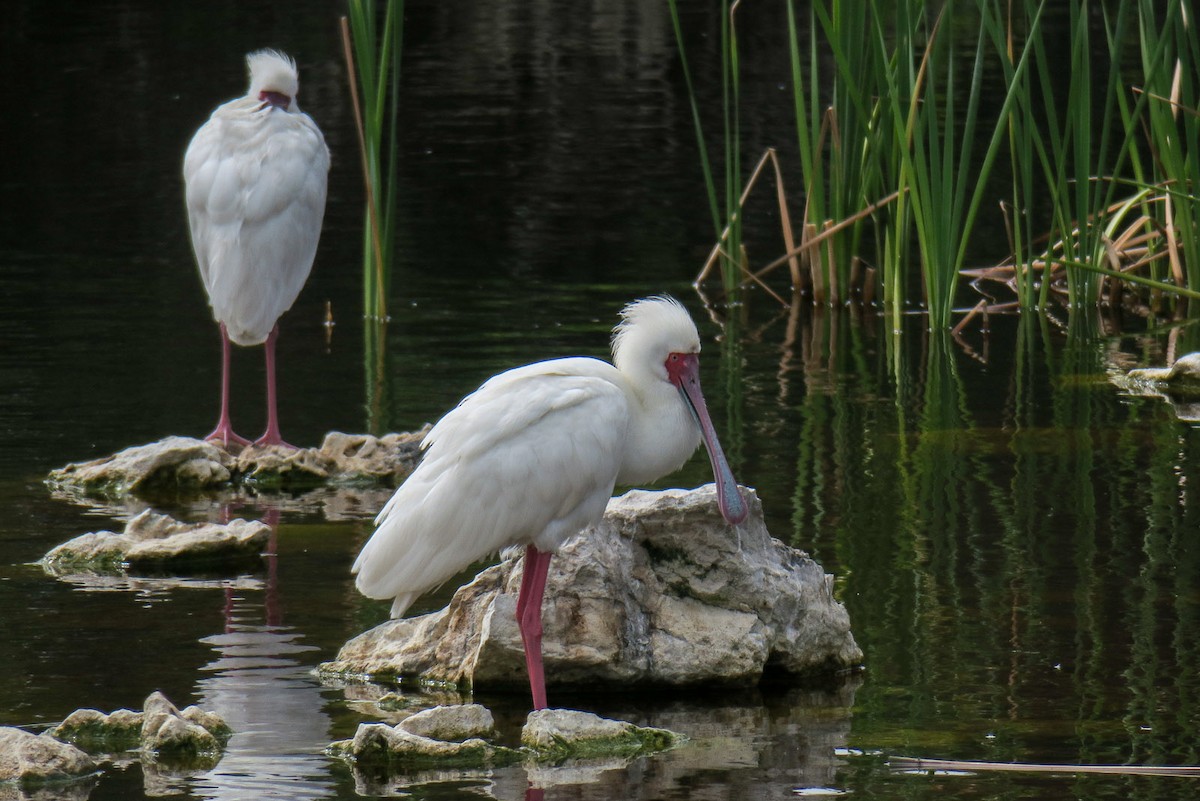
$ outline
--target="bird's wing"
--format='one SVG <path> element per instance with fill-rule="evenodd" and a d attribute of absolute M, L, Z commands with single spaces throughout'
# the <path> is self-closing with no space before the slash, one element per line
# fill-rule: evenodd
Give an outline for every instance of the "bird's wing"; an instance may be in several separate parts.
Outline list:
<path fill-rule="evenodd" d="M 628 421 L 627 399 L 612 366 L 592 359 L 570 359 L 531 365 L 493 378 L 444 417 L 427 436 L 430 444 L 420 465 L 393 496 L 376 520 L 377 529 L 354 563 L 358 589 L 371 598 L 396 598 L 392 615 L 400 615 L 412 600 L 472 564 L 505 547 L 533 542 L 541 550 L 553 551 L 570 536 L 601 517 L 612 492 Z"/>
<path fill-rule="evenodd" d="M 325 207 L 329 153 L 319 130 L 307 115 L 250 105 L 244 99 L 225 104 L 197 131 L 185 155 L 184 168 L 187 206 L 194 250 L 216 319 L 225 323 L 233 340 L 242 344 L 256 344 L 264 340 L 279 317 L 291 306 L 307 278 L 314 258 Z"/>

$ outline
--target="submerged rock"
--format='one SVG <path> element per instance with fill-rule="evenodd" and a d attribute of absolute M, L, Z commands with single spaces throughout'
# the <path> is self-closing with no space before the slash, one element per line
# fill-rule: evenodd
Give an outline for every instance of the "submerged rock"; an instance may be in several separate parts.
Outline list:
<path fill-rule="evenodd" d="M 1159 368 L 1138 368 L 1123 372 L 1110 373 L 1109 380 L 1121 390 L 1131 395 L 1159 398 L 1167 402 L 1178 419 L 1185 422 L 1200 422 L 1200 352 L 1183 355 L 1169 367 Z"/>
<path fill-rule="evenodd" d="M 235 519 L 227 524 L 207 523 L 184 523 L 146 509 L 128 522 L 120 535 L 110 531 L 90 532 L 54 547 L 40 562 L 49 573 L 60 574 L 82 569 L 101 571 L 117 571 L 126 566 L 137 568 L 179 568 L 256 560 L 267 546 L 271 529 L 264 522 Z"/>
<path fill-rule="evenodd" d="M 361 723 L 354 738 L 333 743 L 327 750 L 331 755 L 345 759 L 357 767 L 380 767 L 395 771 L 491 768 L 522 761 L 529 765 L 562 763 L 569 760 L 607 761 L 616 764 L 640 756 L 670 748 L 686 740 L 683 736 L 663 729 L 645 728 L 579 711 L 557 709 L 536 711 L 529 716 L 522 732 L 520 750 L 493 744 L 496 733 L 491 711 L 477 704 L 435 706 L 418 713 L 393 726 L 381 723 Z"/>
<path fill-rule="evenodd" d="M 332 743 L 328 750 L 330 755 L 349 760 L 358 765 L 383 767 L 406 770 L 498 767 L 518 761 L 521 755 L 512 749 L 496 746 L 476 737 L 462 742 L 446 742 L 409 733 L 400 727 L 379 723 L 365 723 L 360 725 L 353 739 Z"/>
<path fill-rule="evenodd" d="M 611 501 L 603 521 L 568 543 L 552 561 L 543 606 L 543 645 L 547 679 L 551 684 L 746 685 L 757 683 L 768 669 L 798 675 L 838 672 L 858 665 L 863 655 L 852 637 L 846 609 L 832 597 L 832 580 L 809 556 L 768 536 L 760 504 L 751 491 L 751 517 L 734 531 L 720 517 L 712 484 L 696 490 L 633 491 Z M 457 591 L 447 608 L 415 618 L 388 621 L 344 644 L 335 660 L 320 667 L 327 674 L 386 677 L 408 676 L 472 687 L 522 686 L 527 682 L 521 639 L 514 616 L 523 558 L 512 554 Z"/>
<path fill-rule="evenodd" d="M 1132 381 L 1150 382 L 1157 384 L 1164 384 L 1176 389 L 1185 389 L 1195 393 L 1200 393 L 1200 352 L 1193 352 L 1181 357 L 1168 367 L 1162 368 L 1141 368 L 1130 370 L 1127 377 Z"/>
<path fill-rule="evenodd" d="M 61 742 L 47 734 L 37 735 L 12 727 L 0 727 L 0 783 L 14 782 L 22 786 L 36 786 L 51 782 L 59 782 L 81 778 L 95 773 L 98 769 L 97 763 L 83 751 L 68 743 Z"/>
<path fill-rule="evenodd" d="M 46 483 L 60 491 L 112 497 L 134 494 L 148 497 L 227 488 L 236 485 L 298 489 L 327 485 L 396 485 L 411 472 L 419 456 L 419 446 L 430 427 L 415 432 L 389 434 L 381 437 L 330 432 L 318 448 L 290 450 L 278 447 L 248 447 L 233 454 L 212 443 L 192 438 L 173 436 L 154 443 L 132 447 L 106 457 L 87 462 L 70 464 L 51 472 Z"/>
<path fill-rule="evenodd" d="M 69 743 L 88 753 L 117 753 L 135 749 L 140 746 L 143 717 L 142 713 L 126 709 L 119 709 L 109 714 L 93 709 L 77 709 L 49 733 L 57 740 Z"/>
<path fill-rule="evenodd" d="M 224 721 L 219 715 L 190 706 L 181 711 L 160 692 L 154 692 L 146 699 L 140 736 L 142 749 L 159 757 L 187 761 L 219 758 L 231 733 Z"/>
<path fill-rule="evenodd" d="M 521 744 L 531 751 L 539 761 L 556 763 L 571 759 L 607 759 L 615 757 L 629 758 L 669 749 L 685 741 L 685 736 L 664 729 L 639 727 L 631 723 L 603 718 L 587 712 L 562 709 L 544 709 L 531 712 L 522 731 Z"/>
<path fill-rule="evenodd" d="M 356 765 L 380 767 L 397 770 L 494 767 L 514 763 L 520 759 L 520 752 L 488 742 L 496 736 L 491 712 L 479 704 L 435 707 L 422 711 L 392 726 L 382 723 L 361 723 L 353 739 L 334 742 L 327 750 L 330 754 L 347 760 Z"/>
<path fill-rule="evenodd" d="M 47 734 L 52 738 L 72 745 L 90 754 L 111 754 L 137 750 L 150 757 L 175 763 L 196 764 L 215 764 L 232 732 L 220 715 L 191 706 L 181 711 L 159 691 L 147 697 L 142 712 L 122 709 L 107 714 L 95 709 L 76 710 Z"/>

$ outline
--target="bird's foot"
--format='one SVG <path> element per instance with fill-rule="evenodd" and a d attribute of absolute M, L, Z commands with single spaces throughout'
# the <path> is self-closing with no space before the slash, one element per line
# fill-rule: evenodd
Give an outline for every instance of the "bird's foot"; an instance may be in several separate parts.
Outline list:
<path fill-rule="evenodd" d="M 252 443 L 248 443 L 251 447 L 260 448 L 273 447 L 293 451 L 299 450 L 299 447 L 291 444 L 283 440 L 278 431 L 268 431 Z"/>
<path fill-rule="evenodd" d="M 206 442 L 211 442 L 219 445 L 228 451 L 231 444 L 241 448 L 243 448 L 251 444 L 249 440 L 236 434 L 228 423 L 227 422 L 218 424 L 216 429 L 204 438 Z"/>

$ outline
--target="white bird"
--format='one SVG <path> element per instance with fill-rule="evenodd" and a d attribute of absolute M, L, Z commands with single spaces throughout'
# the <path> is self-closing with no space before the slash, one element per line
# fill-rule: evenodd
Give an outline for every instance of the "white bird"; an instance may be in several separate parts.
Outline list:
<path fill-rule="evenodd" d="M 311 118 L 297 107 L 298 75 L 294 61 L 278 51 L 262 50 L 246 56 L 250 77 L 248 94 L 219 106 L 198 130 L 187 148 L 183 168 L 192 245 L 215 320 L 219 323 L 222 340 L 222 395 L 219 422 L 207 439 L 244 445 L 249 442 L 232 431 L 229 410 L 230 341 L 245 346 L 265 343 L 268 418 L 266 433 L 254 444 L 290 446 L 280 436 L 276 406 L 275 353 L 279 317 L 291 307 L 309 275 L 315 255 L 325 207 L 330 156 L 322 134 Z"/>
<path fill-rule="evenodd" d="M 357 588 L 369 598 L 394 598 L 391 615 L 398 618 L 419 595 L 437 586 L 472 563 L 507 547 L 526 545 L 524 568 L 517 609 L 535 709 L 546 707 L 541 651 L 541 605 L 550 559 L 564 541 L 601 518 L 615 486 L 646 483 L 680 468 L 703 439 L 711 459 L 722 516 L 733 525 L 744 519 L 748 511 L 716 437 L 699 384 L 698 331 L 684 308 L 671 298 L 654 297 L 626 305 L 612 336 L 613 363 L 582 357 L 544 361 L 507 371 L 488 380 L 435 425 L 423 442 L 424 458 L 376 517 L 376 529 L 353 564 Z"/>

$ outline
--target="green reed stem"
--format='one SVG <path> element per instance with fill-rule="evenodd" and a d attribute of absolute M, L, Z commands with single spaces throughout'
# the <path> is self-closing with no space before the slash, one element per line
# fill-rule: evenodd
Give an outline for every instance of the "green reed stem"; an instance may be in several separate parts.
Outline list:
<path fill-rule="evenodd" d="M 377 24 L 378 16 L 374 0 L 349 0 L 349 38 L 352 52 L 346 53 L 352 68 L 353 93 L 357 102 L 360 96 L 359 130 L 366 194 L 363 270 L 364 282 L 364 316 L 380 320 L 386 319 L 395 241 L 395 215 L 398 191 L 397 178 L 400 61 L 403 30 L 403 0 L 387 0 L 381 30 Z"/>
<path fill-rule="evenodd" d="M 804 187 L 804 241 L 818 237 L 822 247 L 806 249 L 814 303 L 839 303 L 848 297 L 850 271 L 865 243 L 874 241 L 874 264 L 882 267 L 884 304 L 895 330 L 918 282 L 934 329 L 949 326 L 978 217 L 1000 182 L 1012 205 L 1007 212 L 1017 295 L 1022 308 L 1046 308 L 1050 299 L 1052 266 L 1065 267 L 1070 306 L 1097 303 L 1106 273 L 1075 265 L 1113 263 L 1113 236 L 1136 233 L 1117 229 L 1123 218 L 1159 236 L 1171 258 L 1151 260 L 1151 281 L 1200 286 L 1200 156 L 1200 79 L 1200 39 L 1178 0 L 1127 0 L 1115 3 L 1080 0 L 1068 4 L 1066 26 L 1055 28 L 1053 42 L 1043 23 L 1048 0 L 949 0 L 936 13 L 922 0 L 813 0 L 805 11 L 790 0 L 784 6 L 795 132 Z M 720 202 L 700 123 L 700 113 L 683 49 L 676 0 L 668 0 L 689 92 L 715 231 L 727 222 L 723 269 L 727 283 L 736 280 L 740 253 L 740 55 L 734 20 L 738 2 L 722 3 L 721 40 L 724 203 Z M 1138 198 L 1138 215 L 1117 194 L 1122 181 L 1159 186 L 1160 194 Z M 1137 75 L 1126 52 L 1136 41 L 1142 63 Z M 1009 173 L 991 181 L 1006 147 Z M 995 98 L 996 70 L 1004 94 Z"/>
<path fill-rule="evenodd" d="M 703 130 L 699 105 L 688 62 L 676 0 L 667 0 L 681 66 L 688 95 L 698 150 L 714 232 L 714 241 L 720 242 L 723 228 L 718 198 L 712 168 L 709 160 L 706 140 Z"/>

